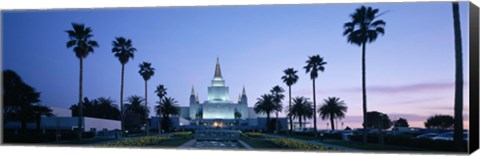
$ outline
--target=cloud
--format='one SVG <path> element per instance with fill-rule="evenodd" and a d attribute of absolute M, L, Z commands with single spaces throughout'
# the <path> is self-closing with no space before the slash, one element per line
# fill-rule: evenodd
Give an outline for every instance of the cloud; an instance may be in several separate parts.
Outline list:
<path fill-rule="evenodd" d="M 367 92 L 380 93 L 390 94 L 395 93 L 415 92 L 422 91 L 430 91 L 445 90 L 450 89 L 448 90 L 453 90 L 454 88 L 454 83 L 452 82 L 445 83 L 447 82 L 443 83 L 426 83 L 414 84 L 398 86 L 367 86 Z M 341 89 L 338 91 L 349 92 L 361 92 L 361 88 L 359 87 L 355 87 L 357 88 L 351 88 Z M 469 85 L 466 83 L 464 83 L 464 87 L 465 86 Z"/>

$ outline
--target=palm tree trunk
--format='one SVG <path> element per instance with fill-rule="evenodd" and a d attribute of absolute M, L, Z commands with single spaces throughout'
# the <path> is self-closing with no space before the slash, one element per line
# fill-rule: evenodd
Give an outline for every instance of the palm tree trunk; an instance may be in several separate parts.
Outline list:
<path fill-rule="evenodd" d="M 124 64 L 122 64 L 121 79 L 121 87 L 120 98 L 121 114 L 121 128 L 123 134 L 124 132 L 124 113 L 123 98 L 123 94 L 124 78 Z"/>
<path fill-rule="evenodd" d="M 267 113 L 267 118 L 266 125 L 266 129 L 269 133 L 270 129 L 270 113 Z"/>
<path fill-rule="evenodd" d="M 462 57 L 461 34 L 459 14 L 459 6 L 458 2 L 452 2 L 454 28 L 455 42 L 455 79 L 454 110 L 454 141 L 458 151 L 464 151 L 463 146 L 463 118 L 462 114 L 463 106 L 463 66 L 462 68 L 463 62 Z"/>
<path fill-rule="evenodd" d="M 300 130 L 302 127 L 302 118 L 303 117 L 299 116 L 299 124 Z"/>
<path fill-rule="evenodd" d="M 275 115 L 276 115 L 275 123 L 275 127 L 277 134 L 279 130 L 279 126 L 278 123 L 279 125 L 278 114 L 278 110 Z"/>
<path fill-rule="evenodd" d="M 331 130 L 335 130 L 334 121 L 334 119 L 332 115 L 330 115 L 331 129 Z"/>
<path fill-rule="evenodd" d="M 145 125 L 146 125 L 145 129 L 145 133 L 148 137 L 149 133 L 148 113 L 147 109 L 148 111 L 147 94 L 147 80 L 145 80 Z"/>
<path fill-rule="evenodd" d="M 83 58 L 80 58 L 80 62 L 79 85 L 79 108 L 78 125 L 78 129 L 77 138 L 79 141 L 82 137 L 83 121 L 82 122 L 83 116 L 83 103 L 82 99 L 83 95 Z"/>
<path fill-rule="evenodd" d="M 363 114 L 363 122 L 364 120 L 363 127 L 364 131 L 363 132 L 363 143 L 367 143 L 367 119 L 366 115 L 367 111 L 367 102 L 366 97 L 367 99 L 366 92 L 366 72 L 365 55 L 366 51 L 365 50 L 366 46 L 366 42 L 365 41 L 362 45 L 362 90 Z"/>
<path fill-rule="evenodd" d="M 291 110 L 291 86 L 289 86 L 289 110 Z M 290 125 L 290 129 L 289 131 L 291 134 L 293 127 L 293 125 L 292 116 L 289 116 Z"/>
<path fill-rule="evenodd" d="M 313 79 L 313 108 L 314 110 L 313 109 L 314 117 L 313 115 L 314 122 L 313 120 L 314 124 L 314 129 L 315 137 L 317 137 L 317 127 L 316 112 L 316 100 L 315 85 L 315 79 Z"/>

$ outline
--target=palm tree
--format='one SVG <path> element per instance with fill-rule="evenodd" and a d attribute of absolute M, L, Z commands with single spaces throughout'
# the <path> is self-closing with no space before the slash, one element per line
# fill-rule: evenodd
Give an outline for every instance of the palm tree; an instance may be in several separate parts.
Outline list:
<path fill-rule="evenodd" d="M 73 30 L 67 30 L 68 36 L 69 36 L 69 40 L 66 45 L 67 48 L 72 48 L 73 46 L 73 50 L 80 61 L 79 87 L 79 106 L 78 130 L 77 139 L 82 139 L 81 135 L 83 130 L 82 118 L 83 120 L 83 113 L 81 108 L 83 107 L 82 102 L 83 94 L 82 90 L 83 82 L 83 60 L 87 57 L 89 53 L 93 53 L 94 52 L 94 48 L 99 46 L 97 42 L 93 40 L 91 40 L 92 34 L 91 35 L 92 30 L 90 27 L 86 27 L 82 24 L 72 23 Z"/>
<path fill-rule="evenodd" d="M 279 106 L 275 105 L 274 98 L 274 96 L 270 94 L 264 94 L 259 98 L 257 98 L 257 102 L 255 103 L 254 110 L 257 113 L 265 113 L 267 116 L 267 121 L 266 123 L 267 131 L 270 131 L 269 127 L 270 123 L 270 115 L 271 113 L 276 111 L 280 109 L 277 107 Z"/>
<path fill-rule="evenodd" d="M 312 79 L 313 83 L 313 109 L 316 110 L 316 101 L 315 84 L 315 80 L 318 76 L 318 72 L 321 71 L 322 73 L 325 69 L 324 65 L 325 65 L 328 63 L 323 61 L 323 58 L 318 55 L 313 55 L 315 56 L 310 56 L 308 60 L 306 61 L 307 65 L 303 67 L 306 71 L 306 73 L 310 73 L 310 78 Z M 314 111 L 313 115 L 315 136 L 317 136 L 316 130 L 317 131 L 316 115 L 316 111 Z"/>
<path fill-rule="evenodd" d="M 129 59 L 134 57 L 134 53 L 136 50 L 132 45 L 132 41 L 123 37 L 117 37 L 115 41 L 112 42 L 113 47 L 111 52 L 115 54 L 113 55 L 118 58 L 122 66 L 121 77 L 120 101 L 121 113 L 121 127 L 122 133 L 124 130 L 124 114 L 123 99 L 124 73 L 124 69 L 125 65 L 129 60 Z"/>
<path fill-rule="evenodd" d="M 167 95 L 167 88 L 160 84 L 160 85 L 157 86 L 155 92 L 158 97 L 159 97 L 160 101 Z"/>
<path fill-rule="evenodd" d="M 284 70 L 285 75 L 283 76 L 282 77 L 283 82 L 289 87 L 289 110 L 290 110 L 292 106 L 291 105 L 291 86 L 296 83 L 299 78 L 296 74 L 298 72 L 292 68 L 286 68 L 288 69 Z M 293 127 L 293 123 L 292 118 L 293 117 L 289 116 L 290 128 L 290 132 L 292 132 Z"/>
<path fill-rule="evenodd" d="M 149 108 L 148 107 L 147 101 L 147 82 L 154 74 L 154 72 L 155 68 L 151 67 L 151 63 L 145 62 L 144 62 L 138 66 L 140 67 L 139 73 L 143 78 L 145 81 L 145 108 Z M 146 124 L 145 134 L 148 135 L 149 130 L 148 117 L 148 113 L 145 113 L 145 121 L 147 121 Z M 144 109 L 146 110 L 148 109 Z"/>
<path fill-rule="evenodd" d="M 125 105 L 126 110 L 125 111 L 126 116 L 130 115 L 134 117 L 128 117 L 131 118 L 137 118 L 137 120 L 133 119 L 131 119 L 130 127 L 139 127 L 147 121 L 145 117 L 147 113 L 148 115 L 148 110 L 146 107 L 142 106 L 142 104 L 144 101 L 145 100 L 141 97 L 137 95 L 132 95 L 127 98 L 127 102 Z M 139 118 L 138 120 L 138 116 L 142 116 Z"/>
<path fill-rule="evenodd" d="M 240 124 L 239 120 L 241 119 L 242 115 L 237 109 L 235 109 L 234 114 L 234 119 L 236 119 L 236 124 L 239 125 Z"/>
<path fill-rule="evenodd" d="M 453 16 L 454 27 L 455 43 L 455 81 L 454 112 L 454 141 L 459 151 L 464 151 L 462 144 L 463 140 L 463 118 L 462 114 L 463 108 L 463 66 L 462 68 L 463 62 L 462 58 L 461 33 L 460 23 L 459 10 L 459 6 L 458 2 L 452 2 Z"/>
<path fill-rule="evenodd" d="M 279 125 L 278 116 L 278 112 L 281 112 L 283 110 L 282 101 L 284 98 L 284 94 L 283 96 L 284 89 L 281 87 L 277 85 L 270 90 L 270 91 L 274 98 L 273 101 L 276 106 L 277 109 L 275 113 L 276 117 L 275 122 L 276 120 L 275 127 L 277 132 L 278 130 L 278 123 Z"/>
<path fill-rule="evenodd" d="M 293 104 L 291 108 L 288 111 L 288 116 L 292 118 L 297 118 L 299 121 L 299 127 L 302 128 L 302 119 L 311 119 L 313 115 L 314 110 L 313 109 L 312 104 L 307 98 L 303 97 L 295 97 L 293 100 Z"/>
<path fill-rule="evenodd" d="M 335 128 L 334 123 L 334 119 L 341 119 L 345 117 L 345 113 L 347 112 L 347 108 L 343 100 L 342 102 L 339 97 L 329 97 L 326 99 L 324 99 L 324 103 L 318 110 L 319 113 L 322 119 L 324 120 L 330 118 L 331 128 L 333 131 Z"/>
<path fill-rule="evenodd" d="M 159 97 L 159 101 L 163 101 L 162 100 L 167 94 L 167 88 L 164 87 L 164 85 L 159 84 L 156 88 L 155 92 L 158 97 Z M 159 132 L 160 134 L 162 127 L 161 129 L 161 124 L 159 124 Z"/>
<path fill-rule="evenodd" d="M 166 124 L 165 125 L 164 130 L 165 128 L 168 132 L 170 125 L 170 116 L 173 115 L 179 115 L 180 111 L 180 109 L 177 105 L 178 102 L 173 98 L 169 97 L 166 97 L 162 100 L 158 102 L 157 101 L 158 105 L 155 108 L 156 114 L 160 116 L 164 119 L 162 123 Z"/>
<path fill-rule="evenodd" d="M 98 103 L 99 106 L 97 111 L 100 111 L 100 115 L 99 118 L 110 119 L 115 120 L 119 120 L 120 118 L 120 111 L 118 108 L 118 107 L 113 99 L 104 97 L 101 97 L 95 100 L 99 102 Z"/>
<path fill-rule="evenodd" d="M 351 21 L 344 24 L 344 30 L 343 36 L 347 36 L 347 42 L 360 46 L 362 46 L 362 79 L 363 111 L 363 128 L 365 129 L 363 133 L 363 142 L 366 143 L 367 139 L 366 126 L 368 121 L 366 117 L 367 109 L 366 84 L 366 64 L 365 66 L 366 43 L 370 43 L 374 42 L 377 38 L 379 34 L 384 34 L 384 27 L 386 23 L 382 20 L 376 19 L 381 15 L 377 15 L 379 9 L 373 9 L 370 7 L 361 6 L 361 7 L 356 9 L 354 13 L 350 15 Z"/>

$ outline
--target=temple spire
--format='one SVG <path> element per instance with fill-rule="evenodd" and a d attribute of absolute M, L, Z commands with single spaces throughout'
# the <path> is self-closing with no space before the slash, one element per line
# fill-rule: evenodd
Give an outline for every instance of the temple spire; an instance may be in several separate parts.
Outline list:
<path fill-rule="evenodd" d="M 215 69 L 215 73 L 214 77 L 217 77 L 222 78 L 220 66 L 219 59 L 219 57 L 217 57 L 216 68 Z"/>
<path fill-rule="evenodd" d="M 245 86 L 243 86 L 242 95 L 242 96 L 246 96 Z"/>
<path fill-rule="evenodd" d="M 195 93 L 193 85 L 192 86 L 191 95 L 194 96 L 195 96 Z"/>

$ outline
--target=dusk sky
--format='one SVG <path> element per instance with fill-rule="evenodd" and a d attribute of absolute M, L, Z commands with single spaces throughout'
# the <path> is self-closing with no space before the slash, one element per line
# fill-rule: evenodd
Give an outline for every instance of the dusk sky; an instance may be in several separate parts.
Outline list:
<path fill-rule="evenodd" d="M 202 101 L 206 100 L 208 87 L 214 74 L 216 57 L 220 58 L 222 73 L 230 92 L 230 99 L 235 102 L 245 85 L 250 108 L 260 95 L 268 92 L 276 84 L 287 90 L 284 106 L 288 107 L 288 87 L 280 80 L 284 69 L 292 67 L 298 70 L 299 80 L 292 88 L 292 96 L 304 96 L 312 99 L 312 82 L 303 68 L 308 57 L 318 54 L 327 62 L 326 69 L 316 80 L 318 105 L 322 104 L 324 99 L 331 96 L 340 97 L 348 106 L 344 127 L 360 127 L 362 122 L 361 81 L 361 47 L 347 43 L 346 37 L 342 36 L 344 23 L 350 21 L 349 15 L 361 4 L 318 4 L 314 5 L 280 5 L 142 8 L 122 9 L 82 9 L 23 11 L 3 11 L 2 16 L 2 67 L 13 70 L 27 83 L 41 93 L 41 104 L 58 108 L 67 108 L 78 102 L 79 62 L 72 49 L 65 48 L 69 37 L 65 31 L 72 29 L 71 22 L 82 23 L 93 29 L 93 38 L 101 45 L 84 60 L 83 95 L 89 98 L 110 97 L 119 105 L 120 95 L 121 64 L 111 51 L 113 38 L 122 36 L 131 39 L 137 51 L 133 60 L 125 65 L 125 97 L 132 95 L 144 96 L 144 80 L 138 73 L 140 63 L 144 61 L 151 62 L 156 71 L 149 83 L 148 103 L 151 109 L 159 99 L 154 93 L 155 86 L 163 83 L 167 88 L 168 96 L 175 98 L 180 106 L 187 106 L 192 85 Z M 423 123 L 430 115 L 441 114 L 453 115 L 454 77 L 454 43 L 452 5 L 448 2 L 384 3 L 366 4 L 386 13 L 379 17 L 386 22 L 385 35 L 378 38 L 376 42 L 367 45 L 367 86 L 368 110 L 386 113 L 391 119 L 406 118 L 412 127 L 424 127 Z M 468 3 L 460 1 L 460 11 L 464 64 L 464 127 L 468 128 L 468 81 Z M 326 129 L 326 121 L 318 119 L 319 129 Z"/>

